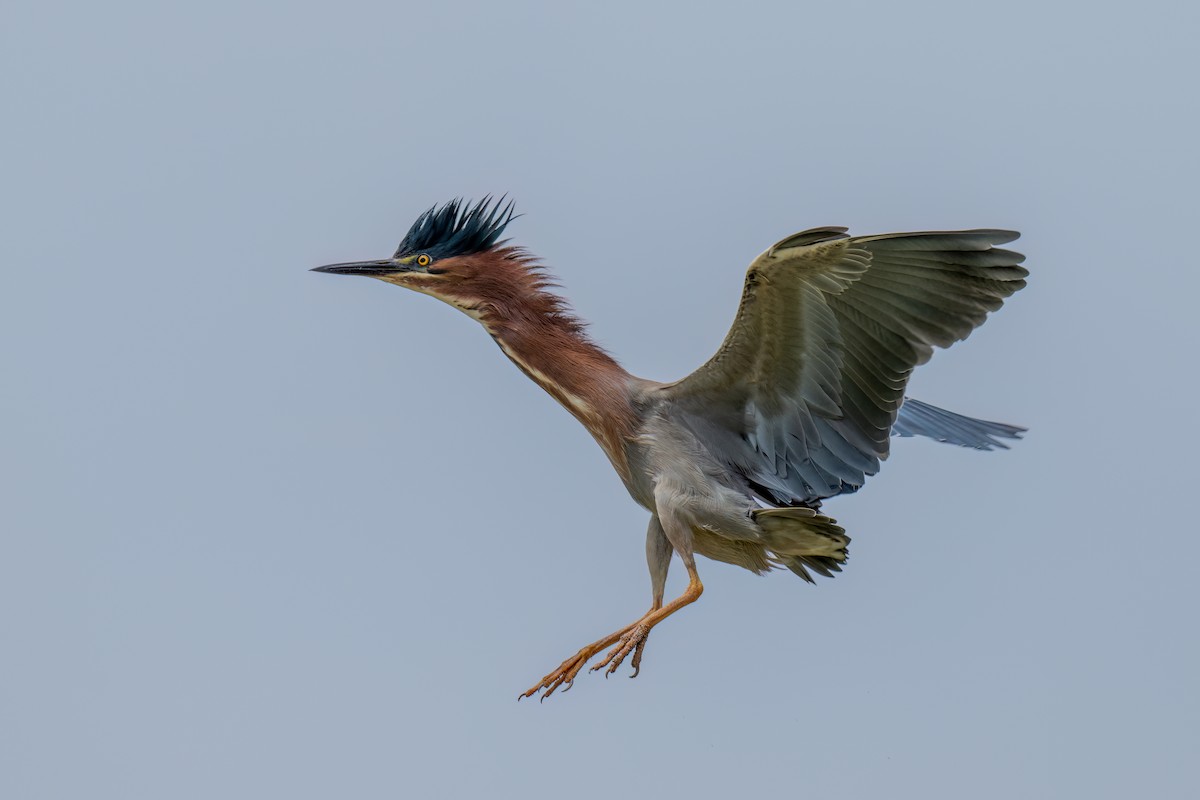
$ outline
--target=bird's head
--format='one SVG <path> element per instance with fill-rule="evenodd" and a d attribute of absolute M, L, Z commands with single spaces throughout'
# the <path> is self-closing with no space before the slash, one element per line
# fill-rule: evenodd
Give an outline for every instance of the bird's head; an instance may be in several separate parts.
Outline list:
<path fill-rule="evenodd" d="M 525 269 L 507 269 L 508 263 L 524 261 L 522 253 L 514 248 L 504 248 L 499 238 L 514 217 L 512 201 L 505 203 L 503 198 L 495 201 L 489 196 L 474 204 L 453 200 L 441 206 L 432 207 L 417 218 L 391 257 L 386 259 L 333 264 L 316 268 L 312 271 L 335 274 L 368 276 L 436 297 L 478 318 L 489 308 L 493 308 L 509 294 L 512 277 L 525 274 Z"/>

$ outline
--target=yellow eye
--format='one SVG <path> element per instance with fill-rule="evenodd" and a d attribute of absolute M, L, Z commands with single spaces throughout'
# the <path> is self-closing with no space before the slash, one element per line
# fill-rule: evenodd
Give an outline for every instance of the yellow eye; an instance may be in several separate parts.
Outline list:
<path fill-rule="evenodd" d="M 426 254 L 420 254 L 416 260 L 418 265 L 423 267 L 427 267 L 432 261 L 431 257 Z"/>

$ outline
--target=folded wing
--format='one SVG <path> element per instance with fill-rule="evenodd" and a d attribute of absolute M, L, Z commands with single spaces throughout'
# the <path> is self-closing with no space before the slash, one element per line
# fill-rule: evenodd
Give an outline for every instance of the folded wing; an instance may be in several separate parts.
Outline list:
<path fill-rule="evenodd" d="M 849 238 L 843 228 L 822 228 L 801 232 L 774 245 L 750 264 L 737 317 L 720 350 L 693 374 L 663 389 L 705 440 L 767 500 L 782 505 L 805 504 L 859 488 L 887 456 L 890 438 L 912 369 L 930 359 L 933 351 L 965 338 L 1024 283 L 1023 255 L 996 247 L 1018 237 L 1016 232 L 997 230 L 909 233 Z"/>

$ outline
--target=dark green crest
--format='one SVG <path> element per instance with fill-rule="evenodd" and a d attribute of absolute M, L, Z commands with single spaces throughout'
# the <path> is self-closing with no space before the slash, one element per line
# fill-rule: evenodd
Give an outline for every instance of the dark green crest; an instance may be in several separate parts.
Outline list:
<path fill-rule="evenodd" d="M 505 202 L 504 196 L 494 201 L 490 195 L 474 204 L 467 203 L 458 198 L 439 207 L 435 205 L 418 217 L 396 250 L 395 258 L 427 253 L 431 258 L 439 259 L 482 252 L 495 246 L 508 223 L 514 218 L 512 201 Z"/>

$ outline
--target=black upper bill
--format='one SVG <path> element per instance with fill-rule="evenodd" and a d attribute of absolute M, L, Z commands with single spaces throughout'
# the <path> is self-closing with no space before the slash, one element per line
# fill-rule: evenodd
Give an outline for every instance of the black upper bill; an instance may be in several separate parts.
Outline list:
<path fill-rule="evenodd" d="M 392 259 L 382 259 L 384 260 L 340 263 L 322 266 L 314 268 L 310 271 L 334 274 L 377 276 L 385 274 L 407 271 L 406 266 Z"/>

